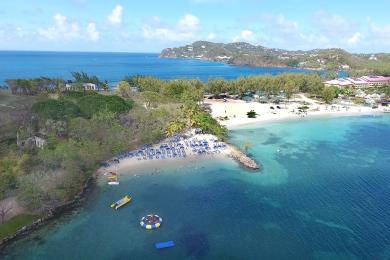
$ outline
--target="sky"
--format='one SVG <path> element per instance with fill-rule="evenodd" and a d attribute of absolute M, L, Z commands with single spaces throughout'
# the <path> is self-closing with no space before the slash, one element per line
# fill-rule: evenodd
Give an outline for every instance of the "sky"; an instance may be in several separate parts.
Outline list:
<path fill-rule="evenodd" d="M 304 50 L 320 48 L 342 48 L 352 52 L 366 53 L 375 52 L 390 52 L 390 0 L 372 0 L 368 1 L 354 0 L 189 0 L 63 0 L 0 0 L 0 50 L 88 51 L 125 52 L 160 52 L 163 48 L 181 46 L 199 40 L 227 43 L 241 41 L 272 48 L 280 48 L 290 50 Z"/>

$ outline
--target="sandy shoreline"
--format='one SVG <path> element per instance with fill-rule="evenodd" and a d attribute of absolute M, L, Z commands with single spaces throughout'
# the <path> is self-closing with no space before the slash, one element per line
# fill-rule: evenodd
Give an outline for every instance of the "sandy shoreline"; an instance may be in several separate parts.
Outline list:
<path fill-rule="evenodd" d="M 173 138 L 175 139 L 169 138 L 157 144 L 142 148 L 138 150 L 125 153 L 112 158 L 105 167 L 101 167 L 98 171 L 99 182 L 106 181 L 104 174 L 108 172 L 116 172 L 120 175 L 128 175 L 135 174 L 133 172 L 141 169 L 157 171 L 168 164 L 170 165 L 188 163 L 194 163 L 198 160 L 204 159 L 221 158 L 219 159 L 228 158 L 231 151 L 231 146 L 219 141 L 214 135 L 208 134 L 195 134 L 188 138 Z"/>
<path fill-rule="evenodd" d="M 277 105 L 268 103 L 264 104 L 256 102 L 247 102 L 240 100 L 232 100 L 228 99 L 225 103 L 223 100 L 204 100 L 205 104 L 210 107 L 212 116 L 229 129 L 233 129 L 242 126 L 264 122 L 288 121 L 293 120 L 300 120 L 306 118 L 318 117 L 353 116 L 378 114 L 383 113 L 384 108 L 374 109 L 370 107 L 353 105 L 329 105 L 321 104 L 314 100 L 301 95 L 297 98 L 292 100 L 287 104 L 281 104 Z M 304 113 L 299 113 L 299 107 L 303 105 L 304 101 L 310 108 Z M 252 110 L 258 114 L 256 118 L 248 118 L 246 113 Z"/>
<path fill-rule="evenodd" d="M 223 159 L 232 158 L 233 151 L 237 151 L 238 149 L 217 140 L 216 136 L 209 134 L 192 134 L 189 138 L 167 139 L 157 144 L 146 147 L 117 156 L 111 159 L 106 167 L 102 167 L 97 171 L 98 178 L 100 183 L 104 183 L 108 180 L 103 175 L 108 172 L 117 172 L 124 175 L 130 175 L 141 170 L 158 172 L 162 168 L 168 167 L 173 165 L 194 164 L 199 160 L 216 158 Z M 205 99 L 204 103 L 210 107 L 212 116 L 229 129 L 234 129 L 242 126 L 259 123 L 309 119 L 319 117 L 330 117 L 372 115 L 377 115 L 383 113 L 383 108 L 373 109 L 369 107 L 352 105 L 350 106 L 321 104 L 300 94 L 298 97 L 292 100 L 287 105 L 283 104 L 277 105 L 268 103 L 264 104 L 256 102 L 247 102 L 240 100 L 211 100 Z M 310 107 L 306 113 L 299 112 L 298 107 L 302 106 L 304 101 Z M 249 110 L 253 110 L 259 115 L 255 118 L 248 118 L 246 114 Z M 220 120 L 227 117 L 227 120 Z"/>

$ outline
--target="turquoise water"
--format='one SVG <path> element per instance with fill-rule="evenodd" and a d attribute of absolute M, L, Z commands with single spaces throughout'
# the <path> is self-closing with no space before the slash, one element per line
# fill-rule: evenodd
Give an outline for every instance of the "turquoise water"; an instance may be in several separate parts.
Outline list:
<path fill-rule="evenodd" d="M 107 81 L 112 85 L 123 79 L 126 75 L 134 75 L 138 74 L 155 76 L 164 79 L 175 79 L 179 78 L 196 79 L 206 81 L 210 78 L 219 78 L 232 79 L 243 76 L 262 74 L 270 74 L 274 75 L 289 72 L 310 72 L 306 70 L 289 68 L 272 68 L 268 67 L 260 68 L 233 66 L 218 62 L 211 62 L 198 60 L 180 59 L 163 59 L 158 57 L 158 54 L 136 53 L 96 53 L 74 52 L 42 52 L 20 51 L 0 51 L 0 85 L 4 84 L 5 80 L 9 79 L 26 78 L 31 78 L 44 76 L 49 77 L 59 77 L 67 79 L 72 79 L 71 72 L 78 71 L 83 71 Z"/>
<path fill-rule="evenodd" d="M 390 116 L 366 116 L 364 117 L 324 118 L 249 126 L 233 130 L 231 134 L 231 141 L 238 145 L 249 142 L 254 146 L 249 151 L 264 167 L 261 173 L 252 173 L 244 170 L 234 162 L 227 160 L 192 162 L 181 166 L 173 165 L 169 168 L 146 171 L 139 176 L 134 176 L 135 172 L 121 180 L 120 186 L 98 188 L 89 203 L 81 210 L 59 220 L 40 231 L 8 247 L 3 254 L 4 259 L 390 259 Z M 159 230 L 147 231 L 139 226 L 140 217 L 150 213 L 156 213 L 163 217 L 163 225 Z M 109 208 L 109 204 L 128 192 L 135 199 L 131 204 L 116 212 Z M 154 243 L 168 240 L 175 240 L 176 247 L 161 251 L 154 250 Z"/>

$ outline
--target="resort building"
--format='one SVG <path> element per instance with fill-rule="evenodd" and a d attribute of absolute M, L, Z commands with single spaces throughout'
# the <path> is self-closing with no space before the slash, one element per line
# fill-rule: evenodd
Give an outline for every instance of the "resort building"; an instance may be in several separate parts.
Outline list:
<path fill-rule="evenodd" d="M 96 84 L 92 83 L 83 83 L 82 86 L 83 89 L 86 90 L 91 90 L 95 91 L 99 89 L 98 88 Z M 67 91 L 72 90 L 76 90 L 80 87 L 75 85 L 74 85 L 70 83 L 66 83 L 65 88 Z"/>
<path fill-rule="evenodd" d="M 85 83 L 82 85 L 84 88 L 84 90 L 92 90 L 96 91 L 97 89 L 97 88 L 96 84 L 92 83 Z"/>
<path fill-rule="evenodd" d="M 335 86 L 340 88 L 351 87 L 356 87 L 360 88 L 369 87 L 379 86 L 386 85 L 390 85 L 390 77 L 376 76 L 362 76 L 364 77 L 352 78 L 340 78 L 324 82 L 326 87 L 327 86 Z"/>

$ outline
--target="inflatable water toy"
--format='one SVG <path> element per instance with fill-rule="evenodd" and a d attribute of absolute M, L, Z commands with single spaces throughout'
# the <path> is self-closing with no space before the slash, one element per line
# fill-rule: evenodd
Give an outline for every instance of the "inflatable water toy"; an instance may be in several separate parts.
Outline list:
<path fill-rule="evenodd" d="M 162 222 L 162 218 L 157 215 L 155 215 L 151 214 L 146 216 L 141 219 L 140 225 L 146 229 L 152 230 L 150 229 L 156 229 L 160 227 Z"/>
<path fill-rule="evenodd" d="M 116 202 L 112 204 L 111 203 L 111 208 L 113 208 L 117 210 L 117 209 L 130 202 L 131 201 L 131 197 L 128 195 L 126 195 L 126 196 Z"/>
<path fill-rule="evenodd" d="M 162 249 L 172 247 L 175 245 L 174 242 L 175 241 L 166 241 L 168 242 L 164 242 L 156 243 L 155 245 L 156 249 Z"/>

